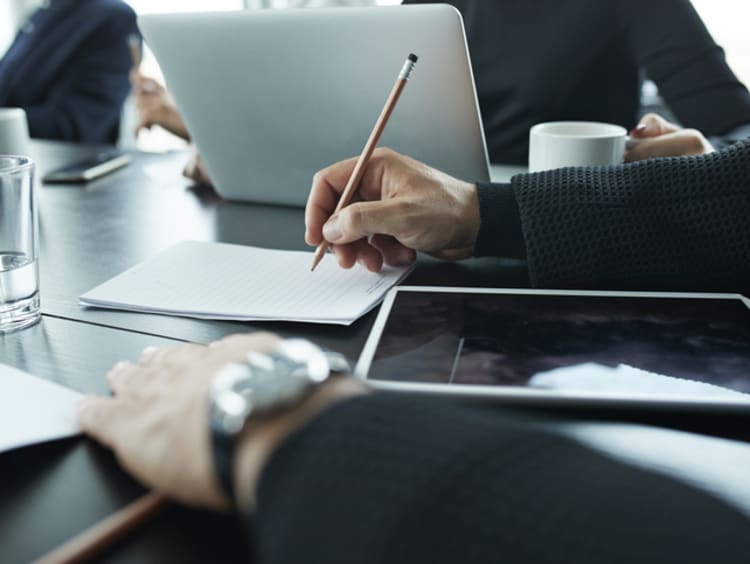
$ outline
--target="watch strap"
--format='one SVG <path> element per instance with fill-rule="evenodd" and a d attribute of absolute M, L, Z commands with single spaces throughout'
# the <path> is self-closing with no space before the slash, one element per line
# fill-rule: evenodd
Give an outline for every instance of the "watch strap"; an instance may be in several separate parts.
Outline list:
<path fill-rule="evenodd" d="M 262 417 L 271 412 L 291 407 L 300 401 L 317 385 L 325 381 L 331 373 L 347 374 L 352 371 L 346 357 L 338 353 L 321 350 L 311 343 L 300 339 L 290 339 L 281 342 L 277 350 L 267 353 L 248 353 L 245 363 L 229 363 L 214 379 L 212 393 L 217 389 L 232 392 L 241 396 L 251 392 L 252 401 L 245 404 L 246 409 L 221 409 L 219 396 L 212 396 L 209 408 L 209 419 L 211 434 L 211 446 L 215 470 L 219 483 L 232 503 L 236 504 L 236 493 L 234 481 L 234 461 L 238 438 L 247 420 L 256 417 Z"/>
<path fill-rule="evenodd" d="M 236 496 L 233 467 L 234 463 L 234 454 L 237 442 L 237 437 L 220 432 L 216 426 L 211 425 L 211 439 L 214 468 L 221 487 L 233 506 L 236 501 Z"/>

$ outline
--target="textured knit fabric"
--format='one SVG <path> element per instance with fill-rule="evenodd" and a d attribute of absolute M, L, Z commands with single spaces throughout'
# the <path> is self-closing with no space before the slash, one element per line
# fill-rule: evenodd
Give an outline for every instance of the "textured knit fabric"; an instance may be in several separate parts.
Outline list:
<path fill-rule="evenodd" d="M 122 106 L 130 90 L 128 75 L 132 65 L 127 43 L 130 36 L 138 34 L 135 12 L 121 0 L 53 0 L 49 5 L 36 11 L 19 33 L 0 63 L 0 106 L 21 107 L 26 111 L 31 137 L 78 142 L 103 143 L 116 141 Z"/>
<path fill-rule="evenodd" d="M 518 233 L 518 224 L 509 214 L 515 207 L 507 203 L 508 185 L 479 185 L 481 223 L 476 248 L 478 256 L 526 256 L 533 285 L 538 287 L 615 289 L 724 290 L 742 292 L 750 291 L 750 142 L 740 142 L 719 152 L 701 156 L 659 159 L 614 167 L 568 168 L 533 174 L 518 175 L 512 179 L 512 188 L 520 215 L 522 235 Z"/>
<path fill-rule="evenodd" d="M 449 0 L 463 16 L 490 157 L 493 162 L 523 164 L 527 162 L 529 128 L 536 123 L 560 120 L 590 120 L 616 123 L 630 129 L 640 118 L 640 84 L 644 73 L 657 84 L 661 96 L 671 112 L 683 126 L 697 128 L 709 137 L 728 134 L 742 125 L 750 125 L 750 95 L 727 66 L 723 52 L 713 40 L 688 0 Z M 406 0 L 405 3 L 429 3 L 434 0 Z"/>
<path fill-rule="evenodd" d="M 750 288 L 750 143 L 743 143 L 709 155 L 654 160 L 617 167 L 571 168 L 514 177 L 512 183 L 520 211 L 531 279 L 534 286 L 591 288 L 728 290 L 744 291 Z"/>
<path fill-rule="evenodd" d="M 750 532 L 750 520 L 702 492 L 668 478 L 614 461 L 555 433 L 551 427 L 496 410 L 462 407 L 426 398 L 377 395 L 337 405 L 290 440 L 271 460 L 260 485 L 258 511 L 253 526 L 261 563 L 283 564 L 312 563 L 434 563 L 512 562 L 547 563 L 747 562 L 746 541 Z"/>

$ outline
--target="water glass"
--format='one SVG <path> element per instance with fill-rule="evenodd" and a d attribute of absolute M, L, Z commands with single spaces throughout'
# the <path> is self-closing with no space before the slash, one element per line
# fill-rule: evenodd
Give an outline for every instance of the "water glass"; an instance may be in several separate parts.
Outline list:
<path fill-rule="evenodd" d="M 38 261 L 38 237 L 36 204 L 34 190 L 34 163 L 29 157 L 0 155 L 0 332 L 8 332 L 26 327 L 40 320 Z"/>

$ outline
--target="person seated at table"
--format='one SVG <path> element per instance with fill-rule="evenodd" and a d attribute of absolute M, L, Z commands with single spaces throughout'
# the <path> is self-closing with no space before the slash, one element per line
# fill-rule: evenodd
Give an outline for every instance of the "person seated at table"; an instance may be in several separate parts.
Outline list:
<path fill-rule="evenodd" d="M 129 93 L 129 74 L 132 62 L 127 42 L 138 33 L 135 14 L 129 6 L 120 0 L 51 0 L 34 12 L 23 26 L 0 63 L 0 106 L 21 107 L 26 111 L 31 136 L 35 138 L 88 143 L 112 143 L 117 140 L 120 116 L 123 104 Z"/>
<path fill-rule="evenodd" d="M 335 376 L 292 404 L 249 421 L 240 434 L 232 457 L 213 457 L 207 405 L 215 376 L 229 364 L 245 361 L 249 352 L 268 354 L 278 349 L 280 339 L 269 334 L 236 335 L 206 346 L 190 344 L 168 349 L 147 349 L 137 363 L 120 362 L 107 375 L 115 396 L 85 399 L 78 416 L 83 430 L 115 451 L 122 465 L 148 486 L 183 503 L 223 510 L 238 508 L 248 519 L 261 562 L 453 562 L 510 560 L 516 562 L 711 561 L 720 545 L 723 562 L 745 562 L 750 518 L 702 489 L 614 460 L 555 432 L 554 425 L 512 412 L 393 394 L 369 394 L 362 380 Z M 378 149 L 368 164 L 358 193 L 362 200 L 331 216 L 355 159 L 333 164 L 315 175 L 306 212 L 306 241 L 313 246 L 328 238 L 343 267 L 361 261 L 372 270 L 413 261 L 417 250 L 452 259 L 477 254 L 526 257 L 535 286 L 701 288 L 746 286 L 750 277 L 750 147 L 750 140 L 707 155 L 654 159 L 626 166 L 573 168 L 516 176 L 510 185 L 473 185 L 386 149 Z"/>
<path fill-rule="evenodd" d="M 739 142 L 720 151 L 692 157 L 659 158 L 615 167 L 575 167 L 514 177 L 510 184 L 473 183 L 456 179 L 388 149 L 377 149 L 368 165 L 357 193 L 359 200 L 331 216 L 357 159 L 340 162 L 316 174 L 306 208 L 306 242 L 316 246 L 324 239 L 331 243 L 341 265 L 347 268 L 358 262 L 375 272 L 384 264 L 406 264 L 414 262 L 417 250 L 453 260 L 477 255 L 526 259 L 531 282 L 536 287 L 620 289 L 678 289 L 747 291 L 750 284 L 750 140 Z M 665 131 L 671 126 L 657 116 L 646 116 L 650 128 Z"/>
<path fill-rule="evenodd" d="M 645 0 L 575 1 L 546 0 L 534 2 L 507 0 L 489 2 L 474 0 L 448 1 L 462 13 L 491 162 L 527 165 L 529 129 L 537 123 L 562 120 L 582 120 L 615 123 L 633 130 L 634 137 L 649 137 L 649 131 L 639 130 L 640 96 L 644 73 L 655 82 L 669 110 L 685 130 L 678 141 L 666 137 L 645 144 L 628 155 L 629 160 L 687 154 L 707 136 L 716 148 L 750 136 L 750 94 L 727 65 L 722 49 L 716 44 L 689 0 L 656 3 Z M 141 125 L 162 124 L 168 129 L 182 120 L 167 94 L 154 87 L 152 94 L 139 101 Z M 199 182 L 209 182 L 198 153 L 194 151 L 185 173 Z M 428 3 L 432 0 L 405 0 L 407 4 Z"/>
<path fill-rule="evenodd" d="M 750 136 L 750 94 L 727 65 L 722 48 L 717 45 L 689 0 L 654 2 L 650 0 L 539 0 L 532 2 L 521 0 L 449 0 L 463 16 L 491 162 L 526 165 L 528 158 L 528 131 L 536 123 L 564 120 L 598 121 L 619 124 L 631 130 L 639 121 L 641 90 L 644 75 L 656 84 L 660 95 L 674 120 L 684 127 L 700 130 L 718 147 Z M 432 0 L 405 0 L 404 4 L 423 4 Z M 648 156 L 666 156 L 680 153 L 661 151 Z"/>

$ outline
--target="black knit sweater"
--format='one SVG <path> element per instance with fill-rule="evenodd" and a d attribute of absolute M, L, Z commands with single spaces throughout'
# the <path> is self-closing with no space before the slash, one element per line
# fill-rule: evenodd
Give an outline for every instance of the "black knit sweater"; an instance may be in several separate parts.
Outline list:
<path fill-rule="evenodd" d="M 558 288 L 705 290 L 722 290 L 744 292 L 750 291 L 750 140 L 708 155 L 653 160 L 613 167 L 568 168 L 514 177 L 510 185 L 479 184 L 481 224 L 476 250 L 477 256 L 526 256 L 533 285 Z"/>

